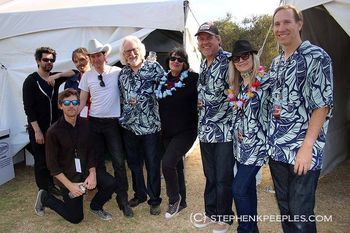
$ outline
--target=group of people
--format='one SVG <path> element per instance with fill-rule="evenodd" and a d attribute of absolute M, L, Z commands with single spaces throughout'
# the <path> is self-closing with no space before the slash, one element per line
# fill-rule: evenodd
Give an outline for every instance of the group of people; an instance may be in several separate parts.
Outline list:
<path fill-rule="evenodd" d="M 112 220 L 112 215 L 102 208 L 115 192 L 117 205 L 126 217 L 133 217 L 133 208 L 147 201 L 151 215 L 160 215 L 160 202 L 161 170 L 165 180 L 168 205 L 164 218 L 170 219 L 187 206 L 183 158 L 198 136 L 204 173 L 206 181 L 204 193 L 205 218 L 193 223 L 196 228 L 203 228 L 213 224 L 213 233 L 227 232 L 234 219 L 232 204 L 234 200 L 238 219 L 237 232 L 258 233 L 257 219 L 243 220 L 242 216 L 257 216 L 256 176 L 262 165 L 269 163 L 280 213 L 289 218 L 283 218 L 282 227 L 284 232 L 316 232 L 316 223 L 308 218 L 314 214 L 316 188 L 321 169 L 326 135 L 333 105 L 333 77 L 331 59 L 325 51 L 307 41 L 302 41 L 300 32 L 303 25 L 302 14 L 291 5 L 284 5 L 275 10 L 272 23 L 275 36 L 282 52 L 274 59 L 268 73 L 260 66 L 259 57 L 249 41 L 242 39 L 235 41 L 231 53 L 221 49 L 221 39 L 218 28 L 210 21 L 201 25 L 196 34 L 199 49 L 204 57 L 198 74 L 191 71 L 186 52 L 181 48 L 172 49 L 166 60 L 166 70 L 156 61 L 145 59 L 146 51 L 144 44 L 135 36 L 126 36 L 122 41 L 119 55 L 123 68 L 107 65 L 108 54 L 112 51 L 110 45 L 104 45 L 95 39 L 89 41 L 87 49 L 79 48 L 73 52 L 72 59 L 78 71 L 69 70 L 61 73 L 51 73 L 57 54 L 52 48 L 43 47 L 36 50 L 35 57 L 39 70 L 28 76 L 23 85 L 23 96 L 24 108 L 28 118 L 28 130 L 35 160 L 35 177 L 39 190 L 35 204 L 36 214 L 43 216 L 45 207 L 51 208 L 71 223 L 79 223 L 83 218 L 83 195 L 87 189 L 98 189 L 90 204 L 90 211 L 104 220 Z M 131 171 L 134 196 L 128 201 L 128 182 L 126 173 L 125 160 Z M 107 172 L 104 158 L 107 153 L 111 156 L 114 176 Z M 65 90 L 58 95 L 59 85 L 72 76 L 66 83 Z M 294 216 L 306 216 L 307 221 L 295 221 Z M 60 191 L 55 188 L 52 177 L 57 178 Z M 147 175 L 147 182 L 142 172 L 145 164 Z M 63 201 L 54 196 L 59 193 L 63 196 Z M 59 119 L 59 108 L 63 113 Z"/>

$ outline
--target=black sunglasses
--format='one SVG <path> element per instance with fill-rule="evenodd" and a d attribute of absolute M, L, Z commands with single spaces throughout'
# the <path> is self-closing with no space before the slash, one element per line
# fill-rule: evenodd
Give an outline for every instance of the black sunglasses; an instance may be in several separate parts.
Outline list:
<path fill-rule="evenodd" d="M 55 59 L 44 58 L 40 59 L 44 62 L 49 62 L 54 63 L 55 61 Z"/>
<path fill-rule="evenodd" d="M 176 60 L 180 63 L 186 62 L 184 61 L 186 60 L 180 57 L 176 57 L 172 56 L 172 58 L 171 56 L 169 60 L 175 62 L 173 61 L 177 61 Z"/>
<path fill-rule="evenodd" d="M 238 56 L 234 56 L 232 59 L 232 60 L 234 63 L 238 63 L 242 57 L 242 61 L 243 59 L 244 61 L 248 59 L 251 53 L 247 52 L 249 53 L 244 53 Z"/>
<path fill-rule="evenodd" d="M 71 103 L 74 107 L 75 106 L 79 105 L 80 101 L 78 100 L 63 100 L 62 102 L 64 106 L 70 106 Z"/>
<path fill-rule="evenodd" d="M 101 87 L 105 87 L 105 84 L 103 80 L 103 76 L 101 75 L 102 74 L 98 75 L 98 80 L 100 80 L 100 85 Z"/>

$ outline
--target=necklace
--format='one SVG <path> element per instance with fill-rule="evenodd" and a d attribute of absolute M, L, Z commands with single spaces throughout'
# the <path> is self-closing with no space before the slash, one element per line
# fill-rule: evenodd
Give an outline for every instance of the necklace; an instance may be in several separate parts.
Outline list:
<path fill-rule="evenodd" d="M 156 98 L 159 99 L 165 98 L 168 96 L 172 96 L 174 91 L 185 86 L 185 83 L 183 82 L 188 76 L 188 70 L 186 70 L 181 73 L 179 78 L 177 82 L 176 80 L 172 82 L 167 78 L 171 73 L 170 74 L 170 70 L 167 75 L 161 78 L 160 82 L 156 90 L 155 91 Z"/>
<path fill-rule="evenodd" d="M 238 98 L 238 94 L 240 93 L 235 94 L 233 86 L 230 86 L 228 90 L 227 91 L 228 93 L 229 105 L 234 108 L 242 108 L 249 100 L 249 99 L 253 98 L 255 94 L 260 86 L 263 80 L 264 74 L 265 74 L 264 69 L 263 67 L 260 67 L 256 76 L 256 79 L 246 91 L 244 94 L 243 92 L 241 98 Z"/>

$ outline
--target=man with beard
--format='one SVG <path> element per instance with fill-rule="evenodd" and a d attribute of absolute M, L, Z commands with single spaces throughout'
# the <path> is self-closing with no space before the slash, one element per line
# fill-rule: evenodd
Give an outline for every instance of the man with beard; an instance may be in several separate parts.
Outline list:
<path fill-rule="evenodd" d="M 155 61 L 145 61 L 144 57 L 146 52 L 144 44 L 136 36 L 127 36 L 122 41 L 120 52 L 121 62 L 124 66 L 119 76 L 122 101 L 122 111 L 121 124 L 125 129 L 123 133 L 127 155 L 127 162 L 132 174 L 133 188 L 135 192 L 134 198 L 129 201 L 130 206 L 134 207 L 147 200 L 147 193 L 149 197 L 150 215 L 160 215 L 160 205 L 161 201 L 160 194 L 160 129 L 160 118 L 158 110 L 158 103 L 154 92 L 159 81 L 165 74 L 163 69 L 159 63 Z M 147 173 L 147 189 L 145 184 L 143 172 L 143 162 L 145 162 Z"/>
<path fill-rule="evenodd" d="M 90 70 L 90 61 L 88 53 L 86 48 L 81 47 L 76 49 L 72 52 L 72 61 L 76 67 L 77 69 L 78 70 L 73 70 L 75 73 L 75 75 L 68 79 L 65 84 L 64 89 L 71 88 L 75 89 L 75 90 L 79 91 L 78 87 L 81 79 L 83 75 L 86 71 Z"/>
<path fill-rule="evenodd" d="M 74 72 L 70 70 L 63 73 L 51 72 L 54 63 L 56 59 L 56 52 L 54 49 L 47 47 L 41 47 L 35 50 L 35 59 L 37 64 L 38 70 L 27 77 L 23 84 L 23 100 L 24 108 L 28 121 L 28 132 L 34 158 L 34 170 L 36 183 L 39 189 L 45 190 L 57 195 L 60 195 L 59 190 L 54 186 L 52 177 L 47 168 L 45 154 L 45 134 L 48 128 L 58 119 L 59 113 L 57 106 L 58 90 L 60 85 L 65 81 L 67 77 L 74 75 Z M 52 86 L 48 83 L 51 78 L 57 81 Z"/>

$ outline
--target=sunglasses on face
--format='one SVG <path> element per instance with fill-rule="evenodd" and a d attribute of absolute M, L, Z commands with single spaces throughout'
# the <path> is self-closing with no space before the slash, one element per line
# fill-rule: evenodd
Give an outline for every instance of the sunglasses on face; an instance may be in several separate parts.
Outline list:
<path fill-rule="evenodd" d="M 40 59 L 44 62 L 49 62 L 54 63 L 55 61 L 55 59 L 44 58 Z"/>
<path fill-rule="evenodd" d="M 103 76 L 101 75 L 102 74 L 98 75 L 98 80 L 100 80 L 100 85 L 101 87 L 105 87 L 105 84 L 103 80 Z"/>
<path fill-rule="evenodd" d="M 243 61 L 247 60 L 249 58 L 250 54 L 251 53 L 244 53 L 238 56 L 234 56 L 232 59 L 232 60 L 234 63 L 238 63 L 240 61 L 241 57 Z"/>
<path fill-rule="evenodd" d="M 73 106 L 76 106 L 80 104 L 80 101 L 78 100 L 63 100 L 62 103 L 64 106 L 70 106 L 71 103 Z"/>
<path fill-rule="evenodd" d="M 177 60 L 180 64 L 181 63 L 185 62 L 185 59 L 184 59 L 180 57 L 170 57 L 170 61 L 174 61 L 173 62 Z"/>

